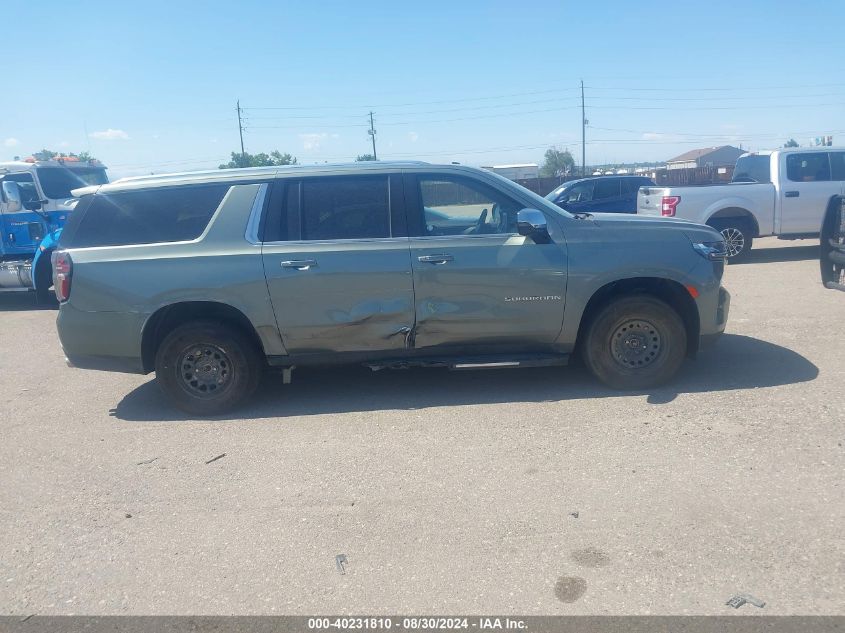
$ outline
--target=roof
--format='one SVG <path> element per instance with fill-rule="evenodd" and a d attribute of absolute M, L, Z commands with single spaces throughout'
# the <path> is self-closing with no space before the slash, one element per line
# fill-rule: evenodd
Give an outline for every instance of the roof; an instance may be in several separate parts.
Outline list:
<path fill-rule="evenodd" d="M 499 178 L 495 174 L 464 165 L 440 165 L 417 161 L 364 161 L 342 164 L 300 165 L 269 167 L 209 170 L 133 177 L 121 179 L 107 184 L 76 189 L 71 192 L 78 197 L 99 191 L 103 193 L 175 185 L 243 181 L 253 182 L 264 179 L 269 180 L 278 177 L 295 177 L 321 174 L 325 175 L 330 174 L 344 175 L 371 171 L 378 172 L 398 171 L 410 167 L 425 167 L 438 170 L 460 171 L 489 174 L 491 178 Z"/>
<path fill-rule="evenodd" d="M 495 165 L 481 168 L 488 169 L 495 169 L 518 168 L 536 168 L 540 166 L 535 163 L 527 163 L 525 164 L 517 164 Z"/>
<path fill-rule="evenodd" d="M 743 154 L 744 150 L 728 145 L 697 149 L 688 151 L 680 155 L 666 161 L 667 163 L 684 162 L 693 161 L 717 152 L 724 150 L 734 150 L 739 155 Z"/>
<path fill-rule="evenodd" d="M 0 171 L 26 171 L 36 167 L 63 167 L 71 169 L 78 168 L 87 168 L 106 169 L 106 166 L 99 162 L 64 161 L 52 160 L 19 160 L 17 161 L 6 161 L 0 162 Z"/>

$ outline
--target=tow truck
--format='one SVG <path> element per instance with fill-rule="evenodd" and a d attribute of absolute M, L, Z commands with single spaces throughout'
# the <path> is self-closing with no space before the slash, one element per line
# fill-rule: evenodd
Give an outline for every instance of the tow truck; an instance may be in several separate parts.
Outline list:
<path fill-rule="evenodd" d="M 88 186 L 108 183 L 105 165 L 95 160 L 81 160 L 75 156 L 57 156 L 45 161 L 33 156 L 26 159 L 0 163 L 0 277 L 0 291 L 34 291 L 38 302 L 44 304 L 55 304 L 55 296 L 51 293 L 52 279 L 51 253 L 55 250 L 62 228 L 77 202 L 70 190 Z"/>

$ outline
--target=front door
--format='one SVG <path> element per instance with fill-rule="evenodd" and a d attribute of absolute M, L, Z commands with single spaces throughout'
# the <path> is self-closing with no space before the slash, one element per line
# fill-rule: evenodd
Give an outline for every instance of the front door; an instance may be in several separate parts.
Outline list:
<path fill-rule="evenodd" d="M 413 291 L 408 241 L 401 201 L 401 176 L 397 174 L 286 179 L 277 182 L 271 199 L 262 254 L 268 288 L 282 338 L 289 354 L 309 354 L 325 352 L 365 352 L 369 354 L 402 349 L 411 344 L 410 333 L 413 326 Z"/>
<path fill-rule="evenodd" d="M 565 246 L 561 243 L 539 244 L 516 233 L 516 215 L 523 205 L 492 185 L 468 176 L 423 174 L 406 177 L 405 191 L 411 240 L 411 256 L 415 293 L 415 347 L 422 352 L 433 352 L 451 347 L 470 348 L 479 352 L 509 349 L 516 351 L 549 349 L 561 330 L 567 277 Z"/>
<path fill-rule="evenodd" d="M 818 152 L 799 152 L 785 155 L 785 178 L 781 178 L 780 196 L 781 222 L 779 233 L 783 235 L 811 233 L 818 233 L 831 197 L 842 193 L 842 182 L 832 179 L 830 159 L 831 152 L 820 151 Z"/>

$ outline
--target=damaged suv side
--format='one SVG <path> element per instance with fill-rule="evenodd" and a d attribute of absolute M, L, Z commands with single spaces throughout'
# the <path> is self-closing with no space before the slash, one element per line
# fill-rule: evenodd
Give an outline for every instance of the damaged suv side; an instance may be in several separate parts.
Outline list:
<path fill-rule="evenodd" d="M 179 408 L 204 416 L 234 407 L 250 397 L 267 365 L 283 368 L 288 378 L 294 366 L 363 363 L 375 368 L 420 365 L 461 369 L 565 364 L 577 350 L 597 377 L 614 388 L 645 389 L 672 379 L 686 357 L 725 329 L 730 297 L 720 284 L 725 254 L 721 236 L 712 229 L 682 221 L 613 214 L 569 214 L 527 190 L 494 174 L 463 166 L 416 163 L 377 163 L 361 165 L 248 169 L 138 178 L 75 192 L 82 197 L 54 255 L 55 285 L 61 304 L 57 327 L 69 365 L 85 368 L 146 373 L 154 371 L 163 390 Z"/>

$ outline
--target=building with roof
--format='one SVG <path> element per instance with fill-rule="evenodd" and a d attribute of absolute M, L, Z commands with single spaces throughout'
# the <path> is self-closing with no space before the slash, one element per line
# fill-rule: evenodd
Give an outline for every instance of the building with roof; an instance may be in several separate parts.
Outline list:
<path fill-rule="evenodd" d="M 692 169 L 706 167 L 721 167 L 734 166 L 738 157 L 747 151 L 728 145 L 691 150 L 667 161 L 667 170 L 688 169 Z"/>

